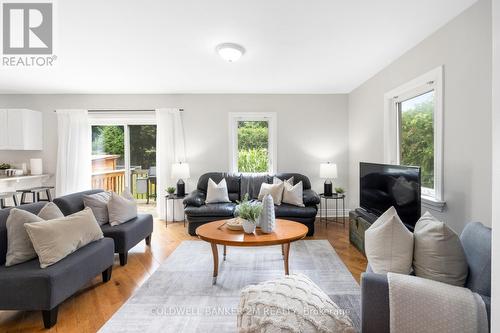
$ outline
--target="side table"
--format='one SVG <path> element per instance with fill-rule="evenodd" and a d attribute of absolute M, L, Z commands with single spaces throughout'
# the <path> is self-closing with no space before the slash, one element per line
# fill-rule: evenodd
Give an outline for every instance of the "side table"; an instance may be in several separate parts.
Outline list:
<path fill-rule="evenodd" d="M 345 226 L 346 221 L 345 212 L 345 195 L 343 194 L 338 194 L 334 193 L 334 194 L 330 196 L 324 195 L 322 192 L 320 195 L 320 222 L 325 221 L 326 228 L 327 226 L 329 221 L 328 216 L 328 200 L 334 200 L 335 202 L 335 218 L 334 222 L 341 223 Z M 342 202 L 342 208 L 341 212 L 342 216 L 342 222 L 338 222 L 338 215 L 339 211 L 338 202 L 340 199 Z M 325 217 L 323 218 L 322 214 L 323 208 L 323 200 L 324 202 Z"/>
<path fill-rule="evenodd" d="M 173 218 L 172 222 L 175 222 L 175 200 L 183 200 L 186 196 L 187 195 L 180 196 L 176 194 L 170 194 L 165 196 L 166 202 L 165 200 L 166 205 L 165 210 L 166 214 L 165 216 L 166 228 L 168 225 L 168 201 L 170 200 L 174 201 L 172 203 L 172 218 Z M 183 213 L 183 218 L 184 228 L 185 226 L 185 216 Z"/>

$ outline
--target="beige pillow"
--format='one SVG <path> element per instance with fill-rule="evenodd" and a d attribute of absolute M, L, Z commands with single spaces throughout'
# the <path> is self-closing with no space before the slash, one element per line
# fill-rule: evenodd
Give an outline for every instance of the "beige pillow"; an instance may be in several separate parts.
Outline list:
<path fill-rule="evenodd" d="M 224 178 L 217 184 L 210 178 L 209 178 L 207 186 L 207 194 L 205 202 L 208 203 L 219 203 L 230 202 L 228 194 L 227 184 L 225 178 Z"/>
<path fill-rule="evenodd" d="M 433 217 L 430 213 L 426 212 L 415 225 L 414 236 L 414 255 L 413 264 L 416 276 L 446 283 L 457 286 L 464 286 L 468 273 L 468 266 L 465 255 L 459 236 L 444 223 Z"/>
<path fill-rule="evenodd" d="M 36 258 L 37 255 L 34 248 L 26 231 L 24 225 L 30 223 L 44 221 L 43 219 L 27 211 L 15 208 L 10 210 L 6 223 L 7 235 L 7 249 L 5 266 L 11 266 Z"/>
<path fill-rule="evenodd" d="M 64 215 L 61 211 L 57 205 L 52 202 L 48 202 L 40 211 L 37 216 L 41 218 L 44 220 L 49 220 L 64 217 Z"/>
<path fill-rule="evenodd" d="M 278 184 L 274 184 L 262 183 L 259 193 L 258 198 L 258 200 L 262 201 L 264 197 L 268 194 L 272 196 L 274 204 L 276 205 L 280 205 L 282 201 L 284 185 L 283 181 L 282 183 Z"/>
<path fill-rule="evenodd" d="M 365 250 L 368 262 L 375 273 L 384 274 L 388 272 L 407 274 L 411 272 L 413 256 L 413 235 L 404 225 L 401 221 L 394 207 L 391 207 L 374 222 L 365 232 Z"/>
<path fill-rule="evenodd" d="M 103 234 L 90 208 L 86 208 L 81 211 L 66 217 L 41 222 L 27 223 L 24 226 L 27 232 L 39 259 L 41 268 L 45 268 L 61 260 L 78 249 L 92 242 L 103 238 Z"/>
<path fill-rule="evenodd" d="M 137 205 L 135 200 L 129 191 L 125 190 L 121 196 L 113 192 L 112 191 L 110 199 L 108 202 L 108 206 L 109 222 L 111 226 L 115 226 L 129 221 L 137 216 Z"/>
<path fill-rule="evenodd" d="M 303 202 L 303 185 L 302 181 L 300 181 L 295 185 L 291 185 L 290 183 L 286 182 L 285 181 L 284 186 L 283 197 L 282 202 L 285 203 L 301 207 L 305 206 Z"/>
<path fill-rule="evenodd" d="M 90 207 L 97 221 L 101 226 L 109 222 L 108 205 L 111 196 L 111 192 L 106 191 L 89 195 L 84 195 L 83 197 L 84 207 Z"/>

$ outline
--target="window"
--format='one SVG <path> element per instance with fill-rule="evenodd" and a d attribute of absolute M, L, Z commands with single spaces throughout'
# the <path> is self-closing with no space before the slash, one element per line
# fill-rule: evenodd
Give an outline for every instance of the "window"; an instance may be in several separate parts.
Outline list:
<path fill-rule="evenodd" d="M 230 152 L 231 160 L 230 169 L 232 172 L 253 173 L 276 173 L 275 152 L 275 113 L 230 113 Z"/>
<path fill-rule="evenodd" d="M 415 166 L 421 166 L 422 202 L 430 208 L 441 210 L 444 206 L 442 186 L 442 66 L 404 85 L 391 91 L 385 95 L 386 108 L 385 119 L 385 158 L 387 163 Z"/>

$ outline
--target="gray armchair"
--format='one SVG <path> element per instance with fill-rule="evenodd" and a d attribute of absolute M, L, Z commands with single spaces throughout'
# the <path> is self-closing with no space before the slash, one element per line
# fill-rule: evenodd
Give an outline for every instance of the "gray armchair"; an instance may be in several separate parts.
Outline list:
<path fill-rule="evenodd" d="M 491 273 L 491 229 L 477 222 L 468 224 L 463 231 L 460 237 L 466 256 L 469 267 L 469 272 L 465 287 L 480 295 L 485 303 L 488 315 L 490 321 Z M 366 272 L 361 275 L 361 324 L 363 333 L 379 333 L 390 332 L 390 316 L 388 283 L 386 275 L 373 273 L 369 266 Z"/>

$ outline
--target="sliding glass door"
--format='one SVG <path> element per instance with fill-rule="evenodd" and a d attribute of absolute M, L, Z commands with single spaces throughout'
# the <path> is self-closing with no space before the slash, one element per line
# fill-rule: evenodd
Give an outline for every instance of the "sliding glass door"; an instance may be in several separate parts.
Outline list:
<path fill-rule="evenodd" d="M 121 193 L 126 187 L 130 189 L 135 198 L 150 203 L 151 199 L 155 200 L 156 196 L 156 125 L 146 124 L 107 124 L 105 125 L 92 125 L 92 187 Z"/>

